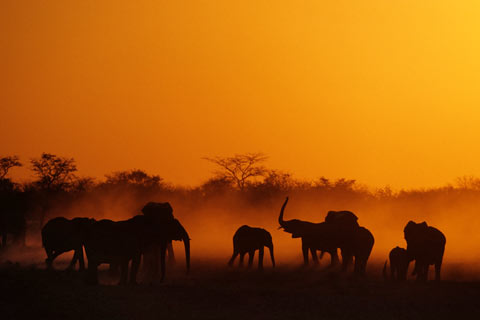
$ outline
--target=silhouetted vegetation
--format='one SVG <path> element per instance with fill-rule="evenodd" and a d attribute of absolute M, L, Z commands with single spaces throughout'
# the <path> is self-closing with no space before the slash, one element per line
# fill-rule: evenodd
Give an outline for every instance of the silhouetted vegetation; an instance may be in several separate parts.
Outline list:
<path fill-rule="evenodd" d="M 458 237 L 475 230 L 477 222 L 471 218 L 480 206 L 480 179 L 472 177 L 462 177 L 453 183 L 442 187 L 426 189 L 394 190 L 388 187 L 373 189 L 360 184 L 351 178 L 332 179 L 320 177 L 311 181 L 297 179 L 290 173 L 268 168 L 264 164 L 266 156 L 262 154 L 236 155 L 232 157 L 209 159 L 221 169 L 201 185 L 188 188 L 167 183 L 161 176 L 136 169 L 107 173 L 103 179 L 78 176 L 79 171 L 74 159 L 45 153 L 38 157 L 30 160 L 35 180 L 18 184 L 4 177 L 1 181 L 1 219 L 17 222 L 3 224 L 17 227 L 2 227 L 12 234 L 7 243 L 23 236 L 18 226 L 27 226 L 27 242 L 38 243 L 41 227 L 51 218 L 62 216 L 68 218 L 80 217 L 107 218 L 115 220 L 128 219 L 141 212 L 141 208 L 149 201 L 170 202 L 174 209 L 174 213 L 186 226 L 195 239 L 198 232 L 205 232 L 204 228 L 225 228 L 222 232 L 230 238 L 236 226 L 248 223 L 268 228 L 274 238 L 288 239 L 278 231 L 278 211 L 287 194 L 296 201 L 292 205 L 292 218 L 321 223 L 329 210 L 350 210 L 356 213 L 364 225 L 370 229 L 377 239 L 373 254 L 383 249 L 385 258 L 391 248 L 403 242 L 403 228 L 408 220 L 422 221 L 427 220 L 448 234 L 462 230 Z M 12 168 L 21 165 L 19 157 L 4 157 L 5 168 Z M 452 242 L 457 246 L 461 241 L 453 237 Z M 478 238 L 474 232 L 472 243 Z M 394 233 L 396 241 L 390 239 Z M 388 223 L 389 229 L 383 228 Z"/>

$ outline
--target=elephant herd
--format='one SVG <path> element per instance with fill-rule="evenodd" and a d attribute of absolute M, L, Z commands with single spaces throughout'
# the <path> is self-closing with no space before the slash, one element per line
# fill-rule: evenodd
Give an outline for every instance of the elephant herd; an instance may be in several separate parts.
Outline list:
<path fill-rule="evenodd" d="M 42 228 L 42 243 L 47 255 L 46 262 L 47 268 L 52 268 L 52 263 L 57 256 L 71 250 L 76 251 L 68 268 L 73 270 L 78 260 L 80 271 L 85 268 L 83 253 L 84 248 L 88 260 L 87 283 L 98 284 L 97 268 L 101 263 L 109 264 L 112 271 L 120 269 L 120 284 L 135 283 L 142 256 L 144 271 L 151 280 L 158 274 L 160 263 L 161 281 L 165 278 L 165 264 L 166 254 L 173 258 L 172 240 L 179 240 L 184 242 L 187 272 L 190 268 L 190 238 L 184 227 L 173 215 L 173 210 L 169 203 L 160 203 L 150 202 L 143 207 L 142 214 L 124 221 L 100 220 L 85 218 L 75 218 L 71 220 L 61 217 L 52 219 Z M 309 253 L 312 257 L 314 263 L 318 263 L 317 251 L 321 252 L 321 257 L 327 252 L 331 258 L 330 268 L 340 263 L 337 251 L 339 248 L 342 260 L 342 271 L 346 271 L 353 262 L 353 277 L 363 277 L 374 243 L 374 237 L 368 229 L 359 225 L 357 216 L 349 211 L 329 211 L 324 222 L 316 223 L 294 219 L 284 220 L 285 208 L 288 202 L 288 196 L 280 210 L 278 221 L 282 230 L 301 240 L 303 257 L 305 266 L 309 263 Z M 445 245 L 445 236 L 437 229 L 429 226 L 424 222 L 417 224 L 410 220 L 403 231 L 408 248 L 395 247 L 389 254 L 391 279 L 405 281 L 410 261 L 416 261 L 413 274 L 417 276 L 417 280 L 427 281 L 429 265 L 435 265 L 435 279 L 439 280 Z M 243 225 L 233 235 L 233 254 L 227 265 L 231 266 L 238 255 L 242 266 L 245 254 L 249 254 L 248 266 L 252 265 L 255 253 L 258 249 L 258 268 L 263 268 L 264 247 L 268 247 L 273 268 L 275 267 L 274 248 L 271 234 L 267 230 Z M 383 272 L 384 276 L 388 278 L 386 261 Z"/>
<path fill-rule="evenodd" d="M 87 283 L 98 284 L 97 267 L 103 263 L 110 264 L 111 271 L 120 268 L 120 284 L 135 283 L 142 255 L 147 273 L 153 277 L 158 271 L 158 261 L 160 261 L 161 273 L 161 281 L 165 275 L 165 259 L 167 248 L 173 240 L 180 240 L 184 242 L 186 261 L 187 273 L 190 267 L 190 239 L 188 233 L 178 220 L 173 217 L 173 210 L 169 203 L 156 203 L 150 202 L 142 210 L 143 214 L 124 221 L 101 220 L 97 221 L 93 219 L 83 218 L 75 218 L 71 220 L 63 218 L 55 218 L 47 222 L 42 231 L 42 242 L 47 255 L 46 263 L 48 268 L 52 267 L 53 260 L 59 255 L 67 251 L 76 250 L 69 268 L 73 268 L 78 260 L 80 265 L 79 269 L 84 269 L 83 254 L 83 246 L 88 260 Z M 128 279 L 128 266 L 131 261 L 130 276 Z"/>

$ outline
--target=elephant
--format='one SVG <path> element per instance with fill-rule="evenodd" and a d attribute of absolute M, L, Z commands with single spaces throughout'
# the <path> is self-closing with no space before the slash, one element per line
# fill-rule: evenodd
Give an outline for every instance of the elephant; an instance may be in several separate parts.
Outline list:
<path fill-rule="evenodd" d="M 13 240 L 12 243 L 16 245 L 25 246 L 26 230 L 26 220 L 25 216 L 27 211 L 26 200 L 23 195 L 17 192 L 6 192 L 0 195 L 0 230 L 1 244 L 0 249 L 7 247 L 7 240 L 10 234 Z"/>
<path fill-rule="evenodd" d="M 144 215 L 161 223 L 165 221 L 174 221 L 173 210 L 169 202 L 160 203 L 158 202 L 148 202 L 141 210 Z M 158 254 L 149 255 L 145 252 L 144 257 L 144 261 L 147 260 L 150 262 L 150 267 L 154 273 L 158 273 L 158 259 L 154 259 L 156 257 L 158 258 Z M 171 264 L 175 262 L 174 252 L 171 240 L 167 245 L 167 252 L 168 260 Z M 146 254 L 148 259 L 145 259 Z"/>
<path fill-rule="evenodd" d="M 390 270 L 390 278 L 387 274 L 387 260 L 385 263 L 383 271 L 383 275 L 385 280 L 391 279 L 397 281 L 405 281 L 407 277 L 408 268 L 411 261 L 406 249 L 397 246 L 391 250 L 389 254 Z"/>
<path fill-rule="evenodd" d="M 433 264 L 435 267 L 435 280 L 440 282 L 441 276 L 441 269 L 446 241 L 444 234 L 439 230 L 433 227 L 428 226 L 426 222 L 418 223 L 411 221 L 409 221 L 404 229 L 404 237 L 407 243 L 407 253 L 410 259 L 415 261 L 415 266 L 413 274 L 417 276 L 417 281 L 426 281 L 428 278 L 428 272 L 429 266 Z"/>
<path fill-rule="evenodd" d="M 137 215 L 130 219 L 122 221 L 103 220 L 97 221 L 90 225 L 84 245 L 88 261 L 87 282 L 91 284 L 98 284 L 98 277 L 97 273 L 98 265 L 105 263 L 120 265 L 121 275 L 120 284 L 126 284 L 128 279 L 130 284 L 136 284 L 136 278 L 142 254 L 153 246 L 160 246 L 161 264 L 161 281 L 163 281 L 165 276 L 165 255 L 168 242 L 175 240 L 183 240 L 185 249 L 187 274 L 190 268 L 190 239 L 187 232 L 177 219 L 161 224 L 143 215 Z M 128 265 L 132 260 L 129 280 L 128 278 Z"/>
<path fill-rule="evenodd" d="M 50 219 L 41 230 L 42 244 L 46 252 L 47 256 L 45 261 L 48 269 L 53 269 L 52 265 L 55 258 L 61 254 L 75 249 L 74 255 L 68 267 L 69 270 L 74 269 L 77 261 L 79 261 L 79 270 L 84 270 L 85 266 L 83 254 L 83 246 L 85 237 L 89 226 L 96 220 L 88 218 L 75 218 L 71 220 L 61 217 Z"/>
<path fill-rule="evenodd" d="M 308 262 L 305 257 L 312 248 L 328 252 L 331 254 L 332 260 L 331 266 L 334 264 L 334 256 L 338 262 L 336 251 L 338 247 L 341 250 L 342 260 L 342 270 L 345 272 L 355 257 L 354 276 L 364 276 L 367 262 L 374 244 L 374 238 L 369 230 L 356 224 L 356 217 L 352 212 L 342 211 L 338 215 L 332 211 L 328 222 L 314 223 L 307 222 L 295 219 L 291 220 L 283 220 L 285 206 L 288 201 L 288 196 L 280 211 L 279 222 L 284 231 L 292 234 L 292 237 L 302 237 L 302 247 L 305 261 Z M 352 223 L 353 219 L 355 223 Z M 343 222 L 350 221 L 347 223 Z"/>
<path fill-rule="evenodd" d="M 308 253 L 310 253 L 315 264 L 318 264 L 318 258 L 316 252 L 318 250 L 322 252 L 320 257 L 323 257 L 324 252 L 328 252 L 331 257 L 331 267 L 337 264 L 339 260 L 336 247 L 330 246 L 326 243 L 322 241 L 318 241 L 314 236 L 321 223 L 313 223 L 296 219 L 285 221 L 283 218 L 284 214 L 284 210 L 288 202 L 288 196 L 281 209 L 279 218 L 278 220 L 280 225 L 279 229 L 282 229 L 286 232 L 292 234 L 292 238 L 301 238 L 302 244 L 302 250 L 305 267 L 309 262 L 309 258 Z"/>
<path fill-rule="evenodd" d="M 26 227 L 26 221 L 25 217 L 21 213 L 14 211 L 5 211 L 0 213 L 0 228 L 1 244 L 0 248 L 7 248 L 7 243 L 8 235 L 11 235 L 13 240 L 13 244 L 25 245 Z"/>
<path fill-rule="evenodd" d="M 232 256 L 228 263 L 230 267 L 238 255 L 240 255 L 240 266 L 242 266 L 245 254 L 248 253 L 249 257 L 248 267 L 251 267 L 254 257 L 255 251 L 259 249 L 258 266 L 259 269 L 263 269 L 264 246 L 265 247 L 269 248 L 273 268 L 275 267 L 274 250 L 271 234 L 266 229 L 251 227 L 247 225 L 243 225 L 234 233 L 233 242 L 234 251 Z"/>

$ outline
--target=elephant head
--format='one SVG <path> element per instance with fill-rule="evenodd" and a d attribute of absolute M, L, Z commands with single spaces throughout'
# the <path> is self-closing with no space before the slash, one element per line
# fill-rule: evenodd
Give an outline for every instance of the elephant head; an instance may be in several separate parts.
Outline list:
<path fill-rule="evenodd" d="M 162 223 L 160 226 L 162 237 L 163 240 L 168 242 L 174 240 L 179 241 L 183 241 L 185 250 L 185 254 L 186 262 L 187 273 L 189 272 L 190 266 L 190 239 L 188 234 L 186 230 L 182 225 L 177 219 L 173 219 L 167 223 Z M 164 259 L 166 255 L 162 254 L 162 265 L 164 265 Z M 163 269 L 162 271 L 162 278 L 163 276 Z"/>
<path fill-rule="evenodd" d="M 278 221 L 280 225 L 279 229 L 283 229 L 285 232 L 290 233 L 292 234 L 292 238 L 299 238 L 305 235 L 305 234 L 312 223 L 303 221 L 296 219 L 288 220 L 284 220 L 284 211 L 289 199 L 287 196 L 286 199 L 281 209 Z"/>
<path fill-rule="evenodd" d="M 428 227 L 427 223 L 425 221 L 421 223 L 416 223 L 413 221 L 409 221 L 405 227 L 404 230 L 404 234 L 405 238 L 407 241 L 412 240 L 418 240 L 424 238 L 426 234 Z"/>

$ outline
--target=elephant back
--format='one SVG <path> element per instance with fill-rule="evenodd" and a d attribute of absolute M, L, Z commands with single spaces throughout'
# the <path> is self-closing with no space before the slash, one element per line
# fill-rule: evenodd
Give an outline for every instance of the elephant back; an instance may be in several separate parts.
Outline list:
<path fill-rule="evenodd" d="M 156 202 L 149 202 L 141 210 L 143 214 L 144 215 L 150 219 L 155 219 L 153 220 L 161 222 L 164 221 L 172 221 L 174 218 L 173 213 L 173 209 L 169 203 L 167 202 L 162 203 Z"/>
<path fill-rule="evenodd" d="M 357 216 L 353 213 L 349 211 L 329 211 L 325 219 L 325 224 L 329 226 L 329 227 L 333 232 L 337 236 L 341 238 L 349 235 L 353 235 L 357 231 L 359 227 L 358 220 Z"/>

